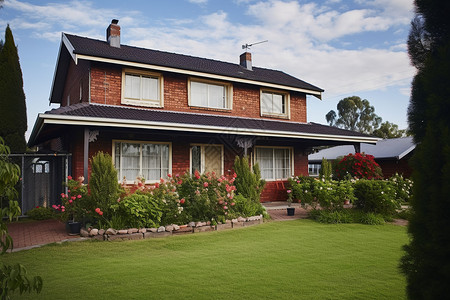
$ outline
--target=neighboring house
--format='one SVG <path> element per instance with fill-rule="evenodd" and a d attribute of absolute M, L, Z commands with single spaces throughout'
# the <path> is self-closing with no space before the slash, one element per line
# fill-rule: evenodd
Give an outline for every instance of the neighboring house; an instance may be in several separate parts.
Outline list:
<path fill-rule="evenodd" d="M 285 180 L 294 174 L 308 174 L 308 154 L 313 147 L 328 145 L 358 145 L 362 142 L 375 143 L 377 139 L 367 135 L 318 124 L 307 122 L 306 95 L 312 95 L 320 99 L 323 90 L 280 71 L 253 67 L 250 53 L 246 52 L 241 55 L 239 64 L 128 46 L 120 44 L 120 28 L 115 19 L 107 28 L 107 41 L 102 41 L 63 33 L 49 103 L 61 104 L 59 108 L 38 115 L 30 138 L 29 146 L 71 153 L 71 174 L 75 177 L 83 175 L 87 180 L 90 168 L 89 160 L 97 151 L 103 151 L 111 154 L 119 174 L 118 180 L 133 183 L 138 175 L 143 176 L 149 185 L 167 177 L 167 173 L 178 174 L 197 171 L 229 175 L 232 171 L 235 156 L 248 154 L 252 163 L 259 163 L 263 176 L 268 182 L 261 201 L 285 200 L 286 193 L 280 193 L 280 180 Z"/>
<path fill-rule="evenodd" d="M 409 162 L 415 148 L 415 145 L 412 137 L 405 137 L 403 138 L 386 139 L 378 141 L 375 145 L 371 144 L 362 143 L 360 147 L 360 152 L 372 155 L 374 156 L 375 160 L 381 167 L 385 178 L 390 177 L 396 173 L 401 174 L 407 177 L 410 177 L 412 172 Z M 319 152 L 309 155 L 309 176 L 318 176 L 321 164 L 322 158 L 329 160 L 334 160 L 349 154 L 350 153 L 355 154 L 355 149 L 351 146 L 338 146 L 320 150 Z"/>

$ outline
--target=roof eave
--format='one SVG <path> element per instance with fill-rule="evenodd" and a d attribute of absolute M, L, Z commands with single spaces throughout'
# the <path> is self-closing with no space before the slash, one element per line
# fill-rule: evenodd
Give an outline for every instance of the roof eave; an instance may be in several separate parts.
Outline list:
<path fill-rule="evenodd" d="M 39 130 L 46 124 L 63 125 L 86 126 L 100 126 L 107 127 L 128 128 L 151 129 L 172 131 L 176 131 L 230 134 L 288 138 L 301 139 L 341 141 L 349 143 L 376 143 L 377 138 L 362 136 L 352 136 L 296 132 L 269 130 L 249 128 L 235 128 L 181 123 L 146 121 L 122 119 L 98 118 L 62 115 L 40 114 L 38 118 L 42 120 Z M 32 137 L 34 142 L 39 132 L 33 129 Z"/>

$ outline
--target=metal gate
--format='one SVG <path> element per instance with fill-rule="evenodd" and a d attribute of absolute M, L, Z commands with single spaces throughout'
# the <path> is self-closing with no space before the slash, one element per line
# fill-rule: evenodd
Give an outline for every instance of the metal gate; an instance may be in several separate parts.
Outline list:
<path fill-rule="evenodd" d="M 22 217 L 28 211 L 36 207 L 50 207 L 55 204 L 61 204 L 61 199 L 60 194 L 66 191 L 63 184 L 69 173 L 69 159 L 72 154 L 11 154 L 10 156 L 21 166 L 21 179 L 20 183 L 19 196 L 22 212 Z"/>

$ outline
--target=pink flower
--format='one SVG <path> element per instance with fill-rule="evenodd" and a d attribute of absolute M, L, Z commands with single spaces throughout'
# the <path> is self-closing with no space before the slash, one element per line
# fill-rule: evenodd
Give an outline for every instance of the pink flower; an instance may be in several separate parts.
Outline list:
<path fill-rule="evenodd" d="M 68 180 L 72 180 L 72 176 L 69 175 L 67 178 Z"/>
<path fill-rule="evenodd" d="M 101 211 L 98 213 L 101 217 L 103 214 L 103 212 Z"/>
<path fill-rule="evenodd" d="M 56 211 L 58 208 L 58 206 L 56 205 L 52 205 L 52 209 L 53 207 Z"/>
<path fill-rule="evenodd" d="M 61 209 L 62 212 L 65 212 L 65 208 L 63 206 Z"/>
<path fill-rule="evenodd" d="M 204 182 L 203 186 L 206 188 L 206 186 L 207 188 L 209 184 L 207 183 L 209 182 Z"/>
<path fill-rule="evenodd" d="M 200 175 L 198 171 L 196 170 L 194 173 L 195 177 L 197 180 L 200 179 Z"/>
<path fill-rule="evenodd" d="M 220 200 L 219 203 L 221 206 L 223 204 L 223 200 Z"/>
<path fill-rule="evenodd" d="M 234 206 L 236 204 L 233 202 L 232 201 L 231 206 Z"/>
<path fill-rule="evenodd" d="M 61 197 L 64 198 L 65 196 L 65 194 L 63 193 L 61 193 Z"/>
<path fill-rule="evenodd" d="M 177 183 L 180 185 L 183 183 L 182 179 L 181 181 L 180 179 Z"/>
<path fill-rule="evenodd" d="M 237 176 L 237 174 L 235 172 L 233 175 L 233 178 L 236 178 Z"/>
<path fill-rule="evenodd" d="M 97 213 L 99 213 L 101 211 L 100 208 L 96 208 L 95 211 Z"/>
<path fill-rule="evenodd" d="M 225 211 L 226 210 L 229 208 L 226 206 L 223 207 Z"/>
<path fill-rule="evenodd" d="M 80 199 L 82 197 L 79 193 L 79 195 L 77 195 L 77 198 Z"/>
<path fill-rule="evenodd" d="M 72 202 L 73 204 L 73 200 L 70 199 L 68 202 L 71 204 Z"/>
<path fill-rule="evenodd" d="M 75 200 L 76 198 L 77 197 L 73 196 L 72 195 L 71 200 Z"/>
<path fill-rule="evenodd" d="M 164 183 L 164 179 L 162 178 L 160 178 L 160 183 Z"/>
<path fill-rule="evenodd" d="M 184 204 L 185 203 L 185 199 L 183 198 L 181 199 L 180 200 L 180 204 Z"/>
<path fill-rule="evenodd" d="M 287 192 L 289 195 L 292 191 L 291 190 L 287 190 Z"/>

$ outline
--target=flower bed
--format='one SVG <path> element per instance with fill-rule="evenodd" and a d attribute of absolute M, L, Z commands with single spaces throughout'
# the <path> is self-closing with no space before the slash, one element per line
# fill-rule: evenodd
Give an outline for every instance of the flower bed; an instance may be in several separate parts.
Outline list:
<path fill-rule="evenodd" d="M 80 233 L 81 237 L 87 237 L 99 240 L 111 241 L 116 240 L 133 240 L 151 238 L 158 238 L 181 234 L 188 234 L 212 231 L 219 231 L 229 229 L 246 227 L 261 224 L 263 223 L 263 215 L 244 218 L 242 217 L 224 221 L 226 222 L 213 225 L 210 221 L 206 222 L 193 222 L 183 225 L 178 225 L 174 224 L 165 226 L 146 228 L 134 228 L 118 230 L 109 228 L 107 230 L 95 228 L 82 229 Z"/>

